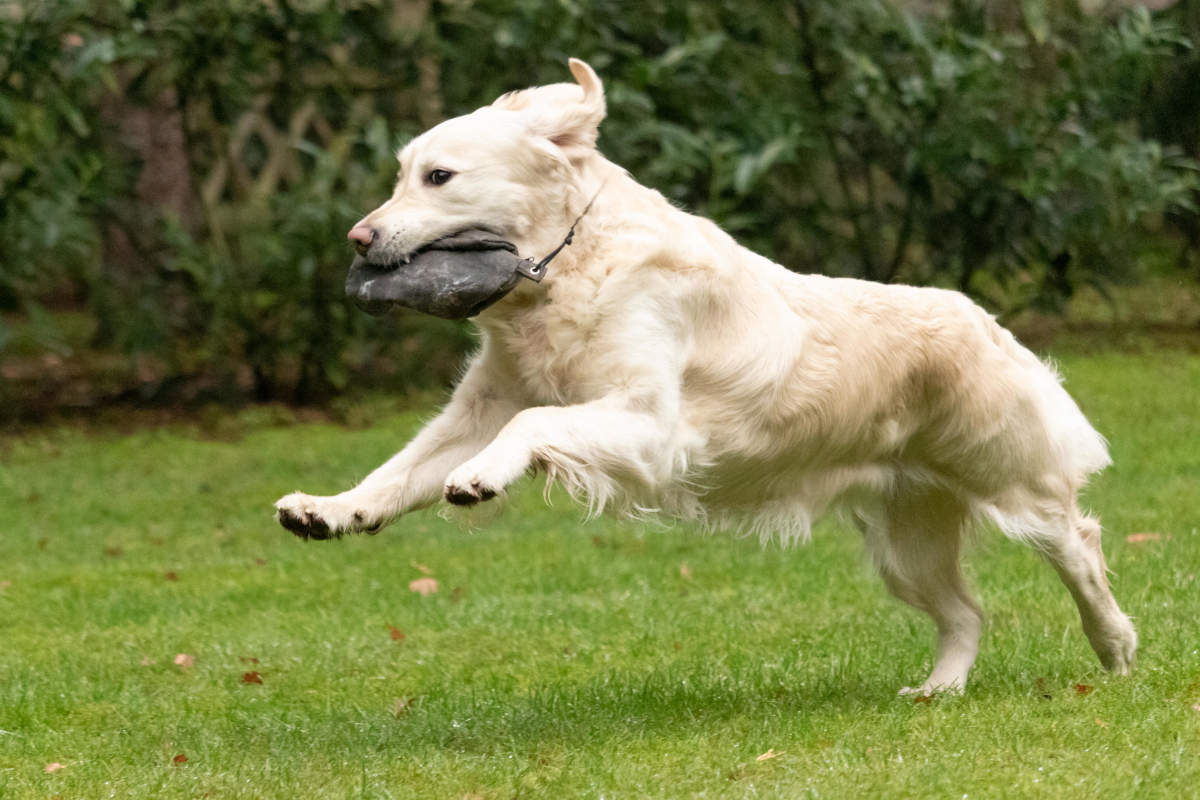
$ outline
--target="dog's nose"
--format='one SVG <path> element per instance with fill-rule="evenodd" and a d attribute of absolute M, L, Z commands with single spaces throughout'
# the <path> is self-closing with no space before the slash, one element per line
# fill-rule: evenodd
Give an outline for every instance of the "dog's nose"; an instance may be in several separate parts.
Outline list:
<path fill-rule="evenodd" d="M 360 255 L 365 256 L 376 237 L 376 230 L 365 225 L 359 224 L 350 229 L 346 237 L 353 242 L 356 252 Z"/>

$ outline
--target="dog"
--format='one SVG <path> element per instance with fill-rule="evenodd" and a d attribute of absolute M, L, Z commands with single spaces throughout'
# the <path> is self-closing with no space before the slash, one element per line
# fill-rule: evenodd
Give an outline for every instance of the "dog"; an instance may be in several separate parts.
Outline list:
<path fill-rule="evenodd" d="M 833 507 L 847 513 L 863 532 L 871 559 L 894 596 L 933 617 L 938 636 L 932 673 L 911 692 L 962 691 L 976 656 L 983 618 L 959 571 L 960 547 L 968 531 L 985 522 L 1040 551 L 1053 565 L 1078 605 L 1085 634 L 1106 669 L 1126 674 L 1134 664 L 1138 635 L 1109 590 L 1099 523 L 1081 511 L 1076 496 L 1088 477 L 1110 463 L 1106 444 L 1062 386 L 1059 376 L 974 303 L 958 292 L 794 273 L 740 246 L 714 223 L 679 209 L 598 153 L 595 140 L 606 111 L 603 85 L 590 65 L 571 59 L 574 81 L 507 93 L 490 105 L 433 127 L 403 147 L 395 193 L 353 227 L 348 236 L 368 261 L 401 265 L 424 245 L 468 228 L 494 231 L 528 254 L 551 253 L 573 222 L 573 243 L 558 254 L 541 282 L 525 281 L 474 318 L 482 340 L 447 406 L 407 446 L 353 488 L 334 496 L 286 495 L 275 504 L 278 521 L 301 538 L 321 539 L 377 530 L 409 511 L 436 503 L 474 504 L 494 498 L 527 471 L 542 471 L 593 512 L 657 513 L 786 543 L 807 539 L 814 518 Z"/>

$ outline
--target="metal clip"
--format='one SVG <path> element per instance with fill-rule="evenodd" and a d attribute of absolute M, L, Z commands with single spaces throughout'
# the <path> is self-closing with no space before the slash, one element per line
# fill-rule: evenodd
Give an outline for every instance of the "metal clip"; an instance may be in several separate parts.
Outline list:
<path fill-rule="evenodd" d="M 545 258 L 542 262 L 534 263 L 530 258 L 520 259 L 516 267 L 516 272 L 522 276 L 535 282 L 540 283 L 545 274 Z"/>

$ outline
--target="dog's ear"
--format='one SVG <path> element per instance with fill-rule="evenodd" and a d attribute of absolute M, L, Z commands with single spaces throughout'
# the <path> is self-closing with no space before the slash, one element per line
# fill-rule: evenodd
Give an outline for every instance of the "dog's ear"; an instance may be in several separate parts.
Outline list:
<path fill-rule="evenodd" d="M 492 106 L 521 113 L 531 134 L 547 139 L 561 150 L 572 163 L 584 158 L 594 150 L 599 125 L 607 113 L 602 83 L 593 69 L 584 61 L 572 57 L 568 64 L 577 84 L 558 84 L 509 93 L 496 100 Z"/>

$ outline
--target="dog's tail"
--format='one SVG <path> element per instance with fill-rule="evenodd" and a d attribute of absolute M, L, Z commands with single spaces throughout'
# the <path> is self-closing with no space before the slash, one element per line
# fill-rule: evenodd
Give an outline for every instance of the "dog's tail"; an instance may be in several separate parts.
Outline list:
<path fill-rule="evenodd" d="M 1053 470 L 1067 479 L 1073 488 L 1081 487 L 1091 475 L 1102 470 L 1112 463 L 1106 440 L 1092 425 L 1063 385 L 1063 378 L 1054 362 L 1040 359 L 1016 340 L 1015 336 L 988 315 L 993 340 L 1015 360 L 1025 366 L 1031 396 L 1035 399 L 1039 420 L 1048 440 Z"/>

